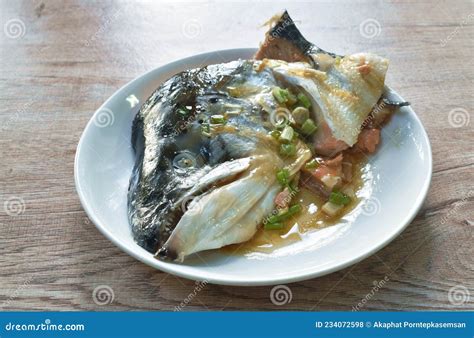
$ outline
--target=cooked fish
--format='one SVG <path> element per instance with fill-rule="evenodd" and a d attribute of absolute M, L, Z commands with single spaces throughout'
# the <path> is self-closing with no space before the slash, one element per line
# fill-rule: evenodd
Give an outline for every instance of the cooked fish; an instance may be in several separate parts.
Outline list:
<path fill-rule="evenodd" d="M 277 20 L 270 33 L 277 28 L 279 35 L 261 48 L 254 60 L 240 60 L 181 72 L 162 84 L 142 106 L 133 123 L 132 141 L 136 159 L 130 183 L 128 199 L 129 217 L 134 237 L 137 243 L 160 258 L 181 261 L 191 254 L 249 240 L 268 215 L 274 214 L 276 196 L 287 196 L 297 185 L 300 171 L 316 152 L 323 154 L 352 146 L 357 142 L 362 124 L 380 97 L 383 89 L 388 60 L 371 54 L 355 54 L 341 58 L 334 54 L 325 52 L 306 41 L 292 24 L 288 24 L 289 17 L 286 13 Z"/>
<path fill-rule="evenodd" d="M 292 176 L 296 174 L 311 155 L 307 146 L 302 142 L 298 143 L 296 158 L 300 160 L 286 158 L 279 153 L 279 143 L 267 133 L 273 128 L 271 117 L 258 102 L 266 102 L 267 107 L 277 107 L 271 92 L 276 83 L 271 69 L 257 72 L 253 61 L 237 61 L 183 72 L 175 76 L 162 85 L 143 106 L 134 121 L 132 138 L 137 157 L 129 190 L 129 214 L 135 240 L 146 249 L 163 257 L 182 260 L 185 256 L 198 251 L 215 248 L 248 240 L 253 235 L 264 216 L 272 212 L 273 200 L 280 189 L 275 174 L 282 167 L 291 167 Z M 191 202 L 187 208 L 185 201 Z"/>
<path fill-rule="evenodd" d="M 255 56 L 258 59 L 268 59 L 269 66 L 273 67 L 278 73 L 286 75 L 287 79 L 295 85 L 304 89 L 315 102 L 315 112 L 317 121 L 320 127 L 313 140 L 316 152 L 329 156 L 352 146 L 356 143 L 363 123 L 383 93 L 385 77 L 389 60 L 369 53 L 360 53 L 343 57 L 325 51 L 306 40 L 299 31 L 286 11 L 280 16 L 270 21 L 275 23 L 269 31 L 263 44 Z M 301 61 L 312 64 L 314 69 L 308 70 Z"/>

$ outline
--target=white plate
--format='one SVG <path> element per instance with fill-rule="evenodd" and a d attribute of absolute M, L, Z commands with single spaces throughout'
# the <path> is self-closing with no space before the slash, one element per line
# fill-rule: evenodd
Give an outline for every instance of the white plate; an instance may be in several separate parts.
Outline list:
<path fill-rule="evenodd" d="M 249 58 L 254 54 L 255 49 L 232 49 L 193 56 L 159 67 L 130 82 L 120 89 L 97 110 L 85 129 L 78 145 L 75 162 L 75 183 L 82 205 L 90 218 L 101 232 L 122 250 L 145 263 L 160 270 L 187 278 L 228 285 L 268 285 L 292 282 L 324 275 L 351 265 L 376 252 L 396 237 L 413 219 L 420 208 L 428 191 L 432 169 L 432 156 L 428 137 L 420 121 L 410 107 L 402 107 L 383 130 L 381 146 L 370 160 L 372 179 L 367 182 L 360 195 L 365 198 L 341 223 L 306 235 L 303 240 L 276 251 L 271 255 L 256 254 L 249 256 L 227 254 L 220 251 L 211 251 L 200 254 L 201 259 L 195 258 L 180 264 L 159 261 L 133 241 L 127 216 L 127 190 L 134 159 L 130 143 L 131 123 L 139 107 L 160 84 L 179 71 L 213 63 Z M 391 98 L 402 100 L 396 93 L 390 92 Z"/>

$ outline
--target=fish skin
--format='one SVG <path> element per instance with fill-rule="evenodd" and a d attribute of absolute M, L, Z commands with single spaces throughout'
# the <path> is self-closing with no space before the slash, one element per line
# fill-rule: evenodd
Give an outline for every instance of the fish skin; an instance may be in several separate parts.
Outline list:
<path fill-rule="evenodd" d="M 180 180 L 172 178 L 176 173 L 172 165 L 172 159 L 177 152 L 184 151 L 192 151 L 198 160 L 203 162 L 212 157 L 212 161 L 219 161 L 219 157 L 225 158 L 226 153 L 218 153 L 219 147 L 213 146 L 214 153 L 208 153 L 211 148 L 211 142 L 207 139 L 203 139 L 200 130 L 193 128 L 181 130 L 179 126 L 184 125 L 190 120 L 192 124 L 196 122 L 197 109 L 193 109 L 185 118 L 175 112 L 180 107 L 195 106 L 198 95 L 205 94 L 202 89 L 216 86 L 239 67 L 241 63 L 235 62 L 230 64 L 220 65 L 182 72 L 172 77 L 158 88 L 146 102 L 135 117 L 132 127 L 132 143 L 136 158 L 130 182 L 128 197 L 129 217 L 135 241 L 147 250 L 153 253 L 167 239 L 182 214 L 182 209 L 173 209 L 173 205 L 169 201 L 177 200 L 186 191 L 192 188 L 196 182 L 212 168 L 203 164 L 198 170 L 193 170 L 182 175 Z M 211 92 L 206 93 L 210 99 L 219 97 L 218 93 Z M 188 137 L 181 137 L 184 133 Z"/>
<path fill-rule="evenodd" d="M 317 70 L 319 67 L 318 62 L 312 56 L 320 53 L 328 55 L 334 58 L 342 55 L 326 51 L 309 41 L 303 36 L 286 10 L 276 19 L 270 20 L 269 23 L 271 26 L 261 47 L 255 55 L 255 59 L 260 60 L 266 58 L 276 59 L 289 62 L 296 62 L 301 61 L 309 63 Z M 292 50 L 291 54 L 281 49 Z"/>
<path fill-rule="evenodd" d="M 214 169 L 227 161 L 247 157 L 255 151 L 256 144 L 261 142 L 250 134 L 267 135 L 271 125 L 266 121 L 267 127 L 263 125 L 261 111 L 245 98 L 234 98 L 222 90 L 223 86 L 231 85 L 243 77 L 256 75 L 251 61 L 236 61 L 225 64 L 211 65 L 203 68 L 183 72 L 168 80 L 155 91 L 143 106 L 135 118 L 132 128 L 132 142 L 136 157 L 129 188 L 128 199 L 129 218 L 134 239 L 140 246 L 153 253 L 163 246 L 186 210 L 185 206 L 180 204 L 189 196 L 192 189 Z M 224 104 L 238 105 L 242 111 L 237 115 L 229 118 L 225 127 L 230 132 L 222 132 L 210 138 L 203 136 L 199 120 L 202 116 L 207 117 L 219 111 Z M 173 158 L 184 152 L 189 153 L 192 161 L 196 162 L 194 168 L 178 170 L 173 166 Z M 255 85 L 268 86 L 274 82 L 270 72 L 266 78 L 259 77 L 251 78 Z M 179 107 L 193 107 L 185 119 L 177 113 Z M 249 136 L 236 132 L 237 128 L 250 131 Z M 221 172 L 220 180 L 225 180 L 225 176 Z M 184 123 L 183 129 L 176 127 Z M 231 169 L 227 175 L 233 176 Z"/>

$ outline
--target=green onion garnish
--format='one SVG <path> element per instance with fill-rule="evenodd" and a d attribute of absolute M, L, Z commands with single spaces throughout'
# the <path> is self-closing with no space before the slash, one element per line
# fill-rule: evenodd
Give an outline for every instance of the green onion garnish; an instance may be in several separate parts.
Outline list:
<path fill-rule="evenodd" d="M 279 222 L 275 223 L 267 223 L 264 225 L 264 229 L 267 230 L 279 230 L 283 229 L 284 225 L 282 223 L 278 223 Z"/>
<path fill-rule="evenodd" d="M 184 109 L 180 108 L 177 110 L 178 114 L 185 116 L 188 114 L 188 111 Z"/>
<path fill-rule="evenodd" d="M 268 218 L 268 223 L 272 224 L 279 223 L 280 223 L 285 220 L 298 213 L 302 210 L 302 208 L 300 204 L 294 204 L 287 209 L 289 210 L 284 211 L 277 215 L 273 215 Z"/>
<path fill-rule="evenodd" d="M 306 135 L 310 135 L 314 133 L 317 129 L 317 127 L 312 119 L 307 119 L 303 124 L 301 128 L 301 132 Z"/>
<path fill-rule="evenodd" d="M 291 206 L 290 207 L 288 211 L 289 216 L 293 215 L 300 212 L 302 209 L 301 205 L 300 204 L 296 204 Z"/>
<path fill-rule="evenodd" d="M 201 132 L 204 136 L 211 137 L 210 129 L 210 125 L 206 123 L 207 124 L 202 124 L 201 127 Z"/>
<path fill-rule="evenodd" d="M 283 186 L 287 186 L 288 184 L 288 180 L 290 175 L 288 169 L 282 169 L 278 171 L 276 175 L 278 182 Z"/>
<path fill-rule="evenodd" d="M 280 222 L 280 218 L 276 215 L 273 215 L 268 218 L 268 223 L 276 223 Z"/>
<path fill-rule="evenodd" d="M 281 144 L 280 147 L 280 154 L 286 156 L 294 156 L 296 153 L 296 147 L 294 144 L 288 143 L 290 144 Z"/>
<path fill-rule="evenodd" d="M 311 102 L 307 96 L 302 93 L 299 93 L 297 97 L 299 103 L 306 108 L 309 109 L 310 106 L 311 108 Z"/>
<path fill-rule="evenodd" d="M 277 140 L 280 138 L 281 132 L 277 130 L 272 130 L 270 133 L 271 136 Z"/>
<path fill-rule="evenodd" d="M 298 181 L 294 180 L 288 185 L 288 187 L 291 193 L 292 192 L 298 192 Z"/>
<path fill-rule="evenodd" d="M 351 202 L 351 198 L 345 194 L 341 192 L 337 191 L 332 191 L 329 197 L 329 201 L 335 204 L 340 205 L 347 205 Z"/>
<path fill-rule="evenodd" d="M 318 167 L 319 166 L 319 162 L 315 159 L 313 159 L 311 160 L 305 164 L 305 168 L 308 169 L 314 169 Z"/>
<path fill-rule="evenodd" d="M 287 125 L 283 130 L 281 133 L 279 140 L 283 143 L 290 143 L 293 139 L 294 135 L 294 131 L 292 127 Z"/>
<path fill-rule="evenodd" d="M 307 108 L 303 107 L 296 107 L 292 112 L 292 116 L 295 121 L 298 125 L 302 125 L 309 117 L 309 112 Z"/>
<path fill-rule="evenodd" d="M 223 115 L 212 115 L 210 119 L 210 122 L 213 124 L 223 124 L 225 123 L 225 119 Z"/>
<path fill-rule="evenodd" d="M 276 100 L 281 104 L 283 104 L 287 102 L 288 100 L 288 91 L 279 87 L 274 87 L 272 91 L 272 93 Z"/>

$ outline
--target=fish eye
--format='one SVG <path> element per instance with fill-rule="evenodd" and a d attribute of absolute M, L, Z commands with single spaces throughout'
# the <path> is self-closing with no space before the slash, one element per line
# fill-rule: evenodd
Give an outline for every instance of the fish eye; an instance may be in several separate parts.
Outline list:
<path fill-rule="evenodd" d="M 174 157 L 173 162 L 173 167 L 178 170 L 185 170 L 194 168 L 198 165 L 197 164 L 196 156 L 192 153 L 188 151 L 184 151 L 179 153 Z"/>

